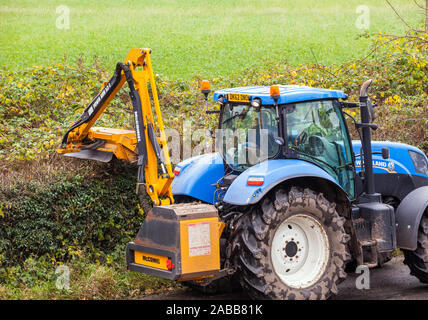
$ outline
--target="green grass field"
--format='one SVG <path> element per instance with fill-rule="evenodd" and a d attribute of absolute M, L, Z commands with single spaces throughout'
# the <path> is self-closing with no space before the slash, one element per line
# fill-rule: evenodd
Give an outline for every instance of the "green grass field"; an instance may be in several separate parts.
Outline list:
<path fill-rule="evenodd" d="M 317 61 L 324 64 L 339 63 L 361 57 L 368 52 L 369 40 L 357 37 L 364 32 L 356 27 L 355 23 L 359 15 L 356 11 L 357 6 L 366 5 L 370 10 L 370 32 L 401 33 L 406 29 L 384 0 L 315 0 L 293 1 L 278 0 L 262 1 L 229 0 L 215 1 L 177 1 L 159 0 L 155 1 L 119 0 L 115 1 L 51 0 L 0 0 L 0 64 L 14 70 L 34 65 L 51 65 L 60 62 L 65 55 L 69 62 L 74 63 L 80 54 L 84 54 L 85 60 L 91 62 L 94 55 L 99 56 L 107 70 L 113 70 L 115 62 L 123 59 L 130 47 L 151 47 L 155 71 L 174 79 L 189 79 L 197 75 L 212 77 L 234 74 L 239 69 L 245 67 L 261 68 L 269 61 L 287 60 L 290 64 L 299 64 Z M 392 4 L 408 22 L 414 25 L 423 25 L 423 15 L 414 3 L 408 0 L 391 0 Z M 56 7 L 65 4 L 70 8 L 70 28 L 62 31 L 56 27 L 57 14 Z"/>

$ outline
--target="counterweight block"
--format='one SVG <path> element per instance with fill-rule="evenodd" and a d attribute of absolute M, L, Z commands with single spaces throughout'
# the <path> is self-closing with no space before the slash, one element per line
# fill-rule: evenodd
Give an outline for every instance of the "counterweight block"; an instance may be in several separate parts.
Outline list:
<path fill-rule="evenodd" d="M 197 203 L 188 203 L 163 206 L 155 206 L 148 214 L 134 241 L 127 244 L 127 267 L 131 270 L 150 274 L 164 278 L 181 281 L 208 278 L 218 274 L 220 267 L 219 232 L 220 226 L 217 209 L 212 205 Z"/>

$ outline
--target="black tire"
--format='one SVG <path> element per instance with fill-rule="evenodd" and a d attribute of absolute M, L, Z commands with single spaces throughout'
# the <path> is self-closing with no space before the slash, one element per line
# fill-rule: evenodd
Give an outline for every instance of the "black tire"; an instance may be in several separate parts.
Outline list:
<path fill-rule="evenodd" d="M 266 197 L 259 206 L 255 206 L 250 213 L 242 218 L 239 226 L 242 230 L 237 237 L 237 262 L 241 272 L 239 272 L 241 284 L 251 297 L 255 299 L 326 299 L 337 292 L 337 284 L 346 278 L 346 274 L 344 270 L 346 263 L 350 258 L 346 244 L 350 238 L 346 233 L 344 229 L 345 218 L 339 216 L 335 208 L 335 204 L 328 201 L 321 193 L 317 193 L 309 189 L 303 189 L 294 187 L 289 191 L 279 189 L 270 197 Z M 272 242 L 276 231 L 283 221 L 297 214 L 306 215 L 319 222 L 328 238 L 329 249 L 326 266 L 316 282 L 308 287 L 301 289 L 288 286 L 280 278 L 274 269 L 271 254 Z"/>
<path fill-rule="evenodd" d="M 407 250 L 403 250 L 404 256 L 405 257 L 404 262 L 410 269 L 410 274 L 416 277 L 423 283 L 428 283 L 428 209 L 422 217 L 418 231 L 417 246 L 416 250 L 412 251 Z"/>

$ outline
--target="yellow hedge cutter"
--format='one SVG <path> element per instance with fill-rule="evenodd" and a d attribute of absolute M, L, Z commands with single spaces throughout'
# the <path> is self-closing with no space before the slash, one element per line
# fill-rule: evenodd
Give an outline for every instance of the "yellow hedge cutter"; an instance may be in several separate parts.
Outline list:
<path fill-rule="evenodd" d="M 214 279 L 220 272 L 219 239 L 224 223 L 219 222 L 217 209 L 211 205 L 198 203 L 174 204 L 171 186 L 174 175 L 172 170 L 150 56 L 151 49 L 131 49 L 124 62 L 117 63 L 113 77 L 103 85 L 99 93 L 85 109 L 82 115 L 67 130 L 62 140 L 61 148 L 57 152 L 73 157 L 108 162 L 114 157 L 130 162 L 137 162 L 138 166 L 137 191 L 140 201 L 147 216 L 135 240 L 128 244 L 126 251 L 128 268 L 131 270 L 155 275 L 165 278 L 183 281 L 209 278 Z M 135 131 L 92 126 L 105 110 L 107 106 L 126 81 L 128 83 L 135 122 Z M 207 251 L 200 255 L 193 253 L 193 243 L 201 238 L 206 240 L 205 246 Z M 154 204 L 152 211 L 145 201 L 147 192 Z M 152 101 L 155 110 L 156 122 L 152 110 Z"/>

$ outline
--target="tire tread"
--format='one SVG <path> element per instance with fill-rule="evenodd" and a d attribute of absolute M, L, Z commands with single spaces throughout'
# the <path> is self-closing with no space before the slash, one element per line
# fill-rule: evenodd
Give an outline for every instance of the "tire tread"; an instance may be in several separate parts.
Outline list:
<path fill-rule="evenodd" d="M 273 193 L 273 199 L 266 197 L 259 206 L 254 207 L 250 215 L 242 218 L 241 229 L 241 236 L 236 237 L 240 247 L 246 249 L 237 251 L 237 264 L 241 270 L 240 275 L 241 284 L 251 297 L 258 299 L 262 298 L 277 299 L 327 299 L 333 294 L 337 294 L 337 285 L 347 276 L 344 270 L 346 262 L 350 259 L 346 244 L 351 237 L 344 231 L 345 218 L 339 216 L 336 210 L 336 205 L 328 201 L 322 193 L 317 193 L 308 188 L 304 189 L 293 187 L 289 190 L 279 189 Z M 318 218 L 325 224 L 330 226 L 335 237 L 335 242 L 336 249 L 331 256 L 331 265 L 328 269 L 328 280 L 322 279 L 309 288 L 301 289 L 290 288 L 280 284 L 280 280 L 275 276 L 275 272 L 264 263 L 268 256 L 268 234 L 282 222 L 281 217 L 287 214 L 292 207 L 301 207 L 325 213 Z M 257 246 L 250 245 L 248 239 L 252 234 L 255 238 Z M 251 259 L 246 258 L 251 251 Z"/>

